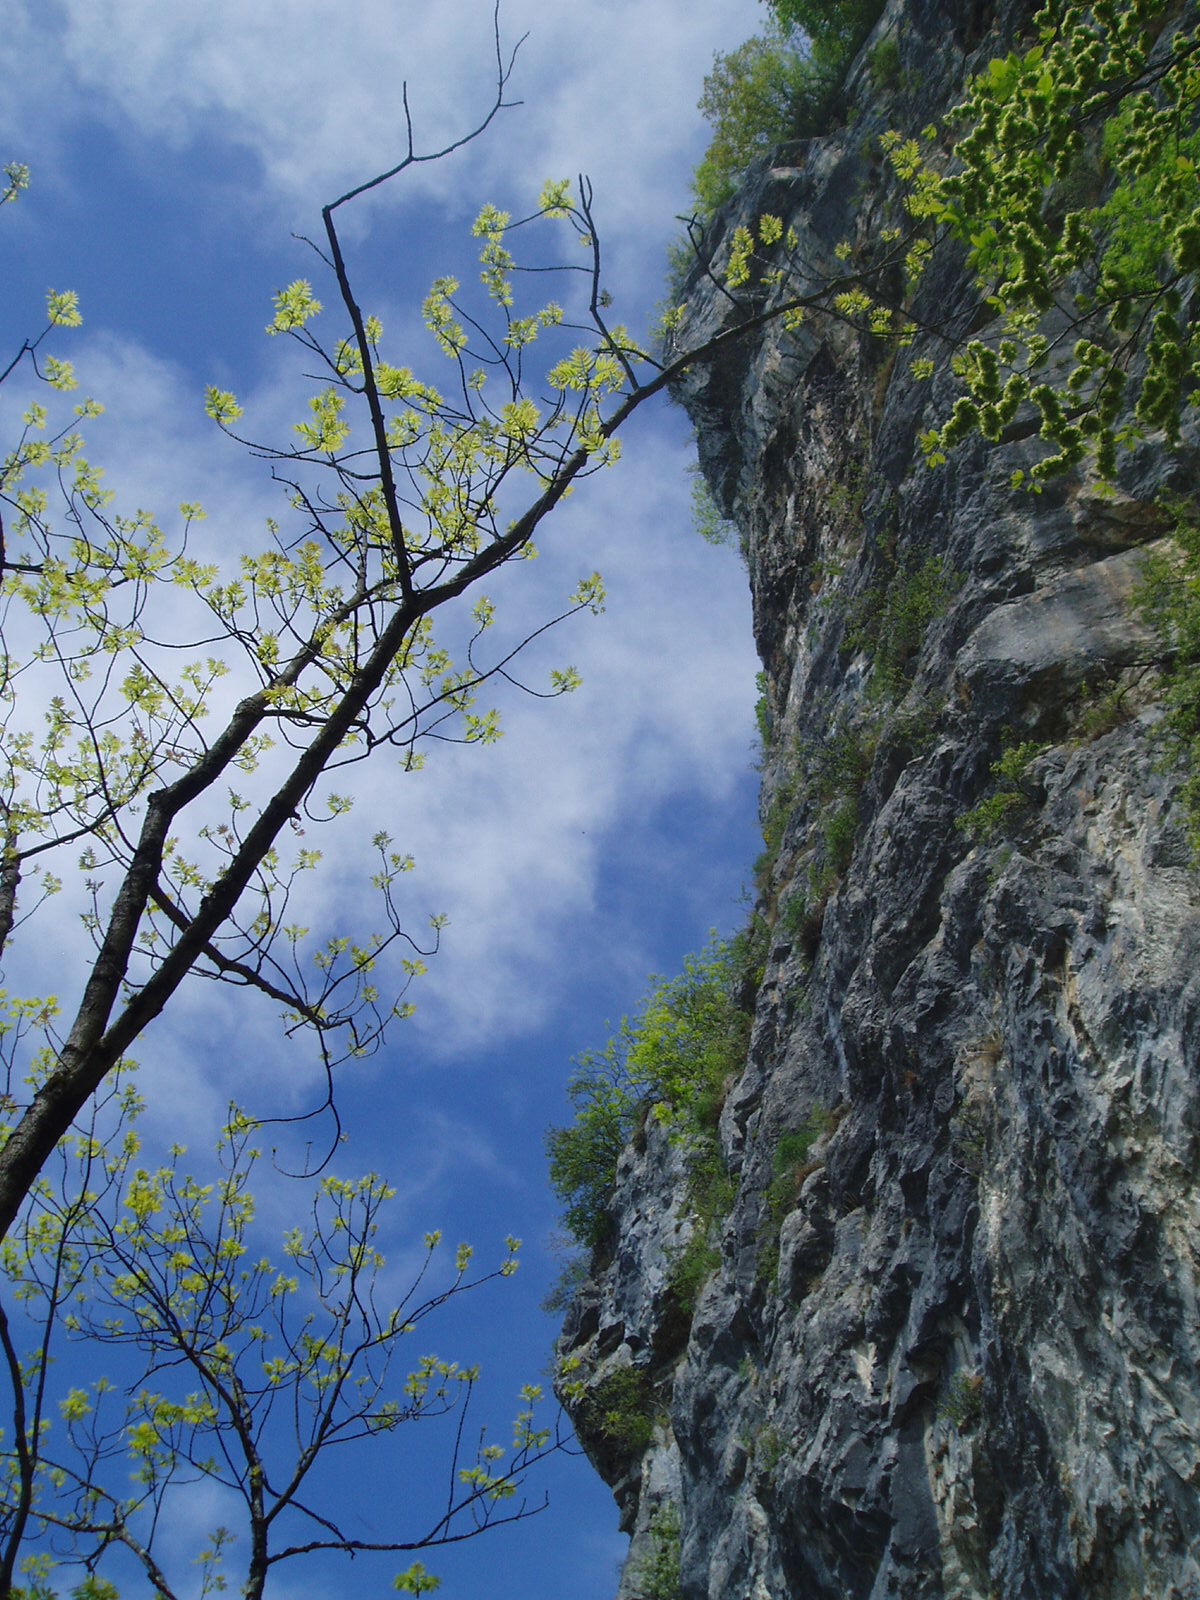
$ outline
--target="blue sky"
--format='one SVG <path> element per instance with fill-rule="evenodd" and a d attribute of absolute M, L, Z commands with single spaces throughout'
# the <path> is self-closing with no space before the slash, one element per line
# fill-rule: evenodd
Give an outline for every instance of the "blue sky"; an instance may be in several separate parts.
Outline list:
<path fill-rule="evenodd" d="M 360 840 L 384 825 L 418 863 L 406 890 L 415 925 L 432 911 L 449 916 L 442 949 L 385 1052 L 344 1076 L 340 1098 L 351 1140 L 337 1158 L 345 1170 L 382 1169 L 399 1189 L 391 1224 L 398 1261 L 427 1228 L 474 1241 L 484 1260 L 512 1233 L 525 1239 L 525 1269 L 428 1333 L 440 1353 L 485 1367 L 479 1412 L 504 1431 L 517 1387 L 546 1369 L 555 1324 L 537 1308 L 557 1270 L 542 1147 L 545 1126 L 562 1117 L 569 1060 L 636 1004 L 650 972 L 672 972 L 713 926 L 731 930 L 756 846 L 753 740 L 754 661 L 744 575 L 734 554 L 706 546 L 691 530 L 688 427 L 665 402 L 637 418 L 619 467 L 585 485 L 541 540 L 542 559 L 507 573 L 502 599 L 514 629 L 537 622 L 575 577 L 598 566 L 609 587 L 606 614 L 573 620 L 538 665 L 574 663 L 585 686 L 565 701 L 504 701 L 505 738 L 493 749 L 447 747 L 415 778 L 378 768 L 359 775 L 353 824 L 320 840 L 327 866 L 312 911 L 335 931 L 353 916 Z M 35 327 L 47 287 L 79 291 L 86 326 L 58 346 L 107 410 L 87 434 L 121 506 L 169 511 L 183 498 L 206 505 L 205 541 L 228 559 L 282 509 L 266 474 L 204 420 L 203 385 L 230 387 L 262 426 L 286 432 L 302 392 L 294 353 L 262 335 L 273 291 L 317 265 L 292 234 L 315 234 L 320 203 L 387 164 L 401 129 L 399 83 L 407 78 L 418 127 L 431 145 L 460 130 L 487 89 L 491 7 L 473 0 L 417 5 L 388 0 L 286 0 L 251 8 L 242 0 L 58 0 L 8 8 L 0 38 L 0 156 L 32 167 L 31 191 L 3 214 L 5 350 Z M 523 212 L 546 178 L 588 173 L 594 182 L 616 315 L 636 329 L 649 323 L 705 132 L 694 104 L 713 52 L 739 43 L 762 19 L 750 0 L 513 0 L 501 18 L 507 40 L 528 32 L 512 88 L 521 101 L 478 145 L 363 204 L 344 227 L 360 297 L 411 345 L 413 364 L 437 374 L 438 353 L 419 341 L 419 302 L 433 276 L 461 259 L 471 219 L 486 200 Z M 227 1099 L 301 1106 L 314 1086 L 310 1066 L 282 1041 L 271 1009 L 198 985 L 163 1018 L 139 1051 L 149 1140 L 210 1147 Z M 535 1522 L 427 1559 L 447 1594 L 491 1600 L 608 1600 L 623 1545 L 608 1492 L 584 1463 L 560 1458 L 539 1480 L 553 1503 Z M 346 1465 L 367 1520 L 401 1521 L 428 1464 L 383 1445 Z M 288 1574 L 277 1595 L 390 1592 L 390 1566 Z M 13 975 L 38 983 L 37 956 L 51 949 L 65 999 L 81 937 L 64 909 L 46 941 L 14 953 Z M 267 1224 L 293 1204 L 285 1187 L 263 1206 Z M 22 395 L 0 391 L 7 439 Z"/>

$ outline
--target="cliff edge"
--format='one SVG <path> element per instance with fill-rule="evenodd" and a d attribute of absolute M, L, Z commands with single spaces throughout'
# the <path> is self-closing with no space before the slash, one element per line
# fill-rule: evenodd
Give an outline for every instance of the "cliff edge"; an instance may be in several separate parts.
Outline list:
<path fill-rule="evenodd" d="M 702 468 L 746 550 L 765 679 L 763 821 L 753 1022 L 747 1061 L 724 1097 L 719 1144 L 737 1193 L 717 1232 L 720 1263 L 683 1305 L 670 1266 L 696 1228 L 684 1150 L 652 1118 L 620 1158 L 614 1232 L 570 1306 L 559 1350 L 565 1400 L 634 1537 L 618 1600 L 1121 1600 L 1200 1597 L 1200 1196 L 1200 903 L 1175 772 L 1163 764 L 1158 646 L 1133 602 L 1145 551 L 1163 536 L 1162 496 L 1195 489 L 1200 446 L 1143 443 L 1124 460 L 1115 494 L 1076 472 L 1033 496 L 1009 483 L 1037 455 L 1035 440 L 962 444 L 939 469 L 924 466 L 916 438 L 948 409 L 950 389 L 922 380 L 881 343 L 815 319 L 790 333 L 777 324 L 690 373 L 680 393 L 698 428 Z M 940 0 L 889 5 L 874 36 L 897 40 L 900 70 L 886 90 L 870 83 L 865 52 L 851 86 L 858 120 L 825 138 L 787 147 L 753 171 L 705 237 L 710 260 L 764 211 L 780 216 L 825 270 L 840 240 L 870 237 L 886 188 L 876 134 L 934 116 L 1025 21 L 1016 7 L 988 19 Z M 985 322 L 959 258 L 945 251 L 920 289 L 930 324 Z M 687 341 L 722 328 L 729 302 L 699 270 L 689 283 Z"/>

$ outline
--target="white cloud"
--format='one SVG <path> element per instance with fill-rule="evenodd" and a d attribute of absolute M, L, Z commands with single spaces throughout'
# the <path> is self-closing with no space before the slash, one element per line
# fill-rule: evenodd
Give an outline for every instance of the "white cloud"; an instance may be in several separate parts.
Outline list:
<path fill-rule="evenodd" d="M 698 797 L 716 807 L 746 781 L 754 668 L 744 577 L 730 555 L 708 549 L 690 531 L 682 422 L 661 410 L 637 418 L 620 468 L 587 483 L 547 529 L 540 561 L 512 568 L 494 588 L 513 629 L 539 623 L 581 574 L 599 566 L 611 590 L 605 616 L 579 619 L 532 654 L 537 669 L 573 661 L 585 676 L 579 695 L 551 704 L 507 698 L 505 738 L 493 749 L 438 749 L 427 773 L 408 779 L 379 765 L 345 774 L 359 801 L 349 822 L 305 837 L 327 853 L 311 897 L 312 924 L 333 931 L 362 924 L 363 839 L 385 826 L 419 864 L 405 891 L 415 927 L 430 910 L 451 915 L 443 952 L 417 987 L 418 1017 L 395 1032 L 396 1050 L 346 1081 L 356 1132 L 349 1164 L 381 1154 L 402 1179 L 397 1234 L 469 1187 L 500 1196 L 511 1226 L 541 1167 L 514 1157 L 471 1095 L 471 1052 L 526 1036 L 565 1007 L 585 975 L 626 971 L 634 991 L 651 962 L 649 918 L 618 927 L 611 890 L 616 875 L 657 883 L 675 815 Z M 124 510 L 143 505 L 170 521 L 179 500 L 202 500 L 211 515 L 197 532 L 197 553 L 226 556 L 260 541 L 264 517 L 281 512 L 278 489 L 203 419 L 199 395 L 207 380 L 234 387 L 263 435 L 285 436 L 296 416 L 294 366 L 282 342 L 242 356 L 234 337 L 213 352 L 189 335 L 191 306 L 167 303 L 171 262 L 156 246 L 222 230 L 228 252 L 313 225 L 315 205 L 377 167 L 401 131 L 400 80 L 408 76 L 420 127 L 433 143 L 486 95 L 490 0 L 171 0 L 55 0 L 9 10 L 0 39 L 0 139 L 34 166 L 35 192 L 8 221 L 54 246 L 54 202 L 92 181 L 81 145 L 96 132 L 110 170 L 94 172 L 102 213 L 143 269 L 129 297 L 111 296 L 114 332 L 97 337 L 91 320 L 72 351 L 85 386 L 110 406 L 88 435 Z M 506 37 L 529 30 L 513 89 L 526 103 L 458 161 L 426 170 L 375 217 L 398 260 L 371 254 L 366 207 L 354 243 L 390 332 L 420 324 L 402 298 L 441 246 L 440 221 L 471 215 L 489 196 L 514 205 L 546 176 L 593 176 L 613 288 L 647 308 L 657 298 L 663 248 L 704 138 L 694 104 L 713 51 L 734 45 L 761 21 L 755 0 L 505 0 Z M 180 1139 L 206 1160 L 229 1097 L 289 1111 L 312 1105 L 312 1057 L 279 1043 L 278 1007 L 213 984 L 191 983 L 138 1044 L 148 1135 Z M 6 977 L 16 988 L 37 955 L 64 988 L 84 971 L 85 941 L 67 896 L 16 943 Z M 118 321 L 140 295 L 175 335 L 175 362 L 148 348 L 142 323 Z M 693 858 L 685 868 L 700 927 L 720 914 L 706 892 L 718 869 Z M 510 1095 L 523 1108 L 564 1064 L 532 1060 Z M 263 1175 L 263 1228 L 285 1221 L 293 1191 Z M 617 1535 L 594 1546 L 573 1522 L 571 1547 L 616 1554 Z M 228 319 L 224 284 L 212 284 L 209 310 L 219 327 Z M 393 1270 L 401 1276 L 413 1258 L 402 1246 Z M 294 1575 L 286 1593 L 319 1592 Z M 216 1508 L 191 1501 L 202 1523 Z M 171 214 L 146 211 L 147 194 Z M 426 203 L 405 212 L 405 193 Z"/>
<path fill-rule="evenodd" d="M 405 145 L 401 87 L 406 80 L 424 149 L 458 137 L 487 107 L 494 71 L 489 0 L 448 0 L 422 5 L 400 0 L 288 0 L 269 6 L 247 6 L 240 0 L 187 0 L 166 7 L 151 0 L 65 0 L 37 17 L 18 18 L 2 46 L 13 91 L 6 119 L 39 145 L 82 111 L 168 152 L 199 142 L 247 150 L 262 169 L 246 203 L 277 203 L 309 217 L 319 203 L 386 166 Z M 513 0 L 502 8 L 501 30 L 508 49 L 525 35 L 509 97 L 521 101 L 468 156 L 473 184 L 531 188 L 545 175 L 592 174 L 610 225 L 620 229 L 661 228 L 685 200 L 687 170 L 699 155 L 704 135 L 694 103 L 714 49 L 732 47 L 762 20 L 753 0 L 580 0 L 550 6 L 543 0 Z M 464 162 L 424 168 L 411 179 L 415 189 L 454 199 L 464 180 Z"/>
<path fill-rule="evenodd" d="M 304 846 L 323 849 L 325 860 L 297 914 L 324 934 L 369 930 L 374 914 L 366 887 L 375 862 L 363 845 L 381 829 L 418 862 L 402 891 L 413 933 L 422 938 L 430 912 L 449 915 L 442 951 L 414 991 L 417 1033 L 425 1052 L 451 1058 L 529 1031 L 555 1011 L 580 968 L 611 961 L 611 929 L 593 915 L 601 878 L 661 814 L 697 795 L 719 801 L 746 777 L 754 670 L 743 576 L 731 554 L 712 550 L 691 531 L 682 426 L 663 406 L 636 419 L 619 466 L 588 481 L 547 526 L 540 559 L 504 570 L 490 588 L 510 637 L 518 638 L 555 612 L 580 576 L 599 566 L 611 590 L 605 615 L 577 617 L 535 647 L 521 673 L 543 685 L 549 664 L 578 666 L 585 686 L 573 696 L 545 703 L 508 692 L 499 699 L 507 733 L 495 748 L 432 746 L 428 770 L 409 777 L 383 755 L 368 766 L 351 766 L 321 786 L 357 794 L 350 822 L 306 830 Z M 116 400 L 94 435 L 122 507 L 146 506 L 169 521 L 178 499 L 195 496 L 211 509 L 197 533 L 197 554 L 225 557 L 260 541 L 263 518 L 280 507 L 266 471 L 220 438 L 199 411 L 188 374 L 126 340 L 99 336 L 80 348 L 89 387 Z M 298 1109 L 312 1093 L 314 1059 L 275 1061 L 276 1009 L 215 985 L 191 984 L 139 1054 L 148 1089 L 167 1080 L 171 1123 L 217 1124 L 228 1099 L 275 1097 Z M 246 402 L 256 416 L 285 417 L 293 380 L 283 364 Z M 186 606 L 169 588 L 152 628 L 160 637 L 179 638 Z M 57 932 L 60 948 L 83 954 L 65 895 Z M 228 708 L 244 688 L 230 678 L 222 698 Z M 575 965 L 562 961 L 569 941 Z"/>
<path fill-rule="evenodd" d="M 561 946 L 568 937 L 580 962 L 603 930 L 588 930 L 601 872 L 612 867 L 614 848 L 691 794 L 723 799 L 748 769 L 754 670 L 743 581 L 733 557 L 700 544 L 689 527 L 681 447 L 656 429 L 633 444 L 617 472 L 588 484 L 571 515 L 577 526 L 552 530 L 539 563 L 511 571 L 520 616 L 536 621 L 593 562 L 604 572 L 613 592 L 603 617 L 574 619 L 550 648 L 557 660 L 577 663 L 585 683 L 577 695 L 547 704 L 509 699 L 504 705 L 509 731 L 495 748 L 433 749 L 427 772 L 389 781 L 382 763 L 362 788 L 354 830 L 364 834 L 384 825 L 418 864 L 404 891 L 409 901 L 450 916 L 442 953 L 415 991 L 418 1027 L 428 1048 L 452 1053 L 522 1032 L 553 1010 L 566 977 Z M 345 834 L 335 849 L 334 878 L 344 875 Z"/>

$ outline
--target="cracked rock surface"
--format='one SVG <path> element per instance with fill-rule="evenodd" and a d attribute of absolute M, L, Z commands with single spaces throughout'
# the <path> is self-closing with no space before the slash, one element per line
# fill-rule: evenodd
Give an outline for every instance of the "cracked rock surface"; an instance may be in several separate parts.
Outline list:
<path fill-rule="evenodd" d="M 945 394 L 858 337 L 812 321 L 790 336 L 775 328 L 689 375 L 682 396 L 697 424 L 703 470 L 745 542 L 771 727 L 762 805 L 781 842 L 761 874 L 760 915 L 772 925 L 747 1062 L 725 1098 L 720 1138 L 738 1193 L 720 1236 L 720 1262 L 688 1320 L 668 1290 L 670 1258 L 691 1232 L 683 1154 L 652 1121 L 622 1158 L 613 1205 L 619 1244 L 596 1262 L 568 1312 L 560 1351 L 581 1385 L 568 1403 L 635 1539 L 617 1600 L 637 1600 L 654 1521 L 668 1503 L 679 1511 L 683 1600 L 1200 1600 L 1200 1146 L 1200 902 L 1172 769 L 1163 766 L 1154 642 L 1133 605 L 1143 549 L 1162 535 L 1156 497 L 1195 484 L 1200 448 L 1138 447 L 1109 498 L 1082 476 L 1057 480 L 1038 498 L 1010 490 L 1011 473 L 1037 458 L 1034 444 L 964 445 L 936 472 L 921 464 L 916 434 L 945 411 Z M 784 150 L 755 170 L 708 233 L 718 263 L 735 226 L 770 210 L 796 229 L 815 263 L 871 222 L 880 172 L 867 136 L 900 116 L 917 126 L 952 100 L 971 61 L 987 58 L 1021 14 L 1001 14 L 992 37 L 949 0 L 895 1 L 881 21 L 924 86 L 914 105 L 867 101 L 854 128 Z M 883 693 L 869 623 L 889 589 L 925 573 L 939 583 L 937 608 Z M 616 1445 L 596 1429 L 586 1396 L 624 1366 L 642 1383 L 650 1438 Z M 816 1112 L 828 1113 L 806 1173 L 782 1218 L 768 1201 L 777 1143 Z M 936 259 L 921 292 L 945 314 L 973 309 L 959 263 Z M 719 330 L 729 310 L 699 278 L 689 292 L 689 342 Z M 858 777 L 831 797 L 821 753 L 848 737 L 859 753 Z M 830 870 L 829 817 L 852 802 L 853 849 Z"/>

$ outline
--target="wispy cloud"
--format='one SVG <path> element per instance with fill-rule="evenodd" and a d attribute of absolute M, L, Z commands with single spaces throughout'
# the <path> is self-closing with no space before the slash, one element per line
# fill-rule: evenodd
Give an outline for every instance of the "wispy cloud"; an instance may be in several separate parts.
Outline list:
<path fill-rule="evenodd" d="M 653 903 L 675 851 L 681 876 L 662 897 L 678 920 L 718 919 L 746 847 L 712 839 L 712 861 L 696 850 L 679 818 L 745 816 L 754 670 L 744 578 L 733 555 L 704 547 L 691 533 L 683 420 L 664 406 L 638 418 L 620 467 L 587 483 L 547 529 L 540 560 L 512 568 L 492 587 L 513 638 L 550 616 L 581 575 L 599 567 L 611 596 L 605 616 L 578 618 L 533 651 L 529 669 L 541 683 L 550 664 L 574 663 L 585 681 L 577 695 L 548 704 L 508 692 L 499 701 L 507 733 L 495 748 L 439 747 L 422 775 L 374 764 L 336 779 L 357 796 L 349 822 L 305 833 L 326 859 L 311 881 L 305 920 L 333 934 L 368 922 L 366 839 L 383 827 L 418 861 L 403 902 L 415 930 L 431 911 L 449 914 L 442 952 L 416 990 L 417 1018 L 396 1030 L 396 1051 L 345 1074 L 355 1138 L 343 1153 L 349 1170 L 376 1163 L 399 1179 L 393 1270 L 400 1279 L 416 1260 L 408 1238 L 441 1218 L 488 1249 L 492 1233 L 545 1228 L 540 1142 L 572 1050 L 586 1045 L 608 1000 L 590 995 L 586 1024 L 573 1014 L 582 992 L 618 971 L 636 996 L 662 941 Z M 8 10 L 0 39 L 2 157 L 33 164 L 35 191 L 5 219 L 7 243 L 30 241 L 39 271 L 69 245 L 101 263 L 73 355 L 84 387 L 109 406 L 87 435 L 123 510 L 146 507 L 170 527 L 180 500 L 201 500 L 210 516 L 195 532 L 197 554 L 222 560 L 261 543 L 265 518 L 282 510 L 265 470 L 215 433 L 200 409 L 206 381 L 235 388 L 260 436 L 285 438 L 298 413 L 295 353 L 259 338 L 274 280 L 246 312 L 249 277 L 226 284 L 210 262 L 296 277 L 287 231 L 312 232 L 319 204 L 389 161 L 404 134 L 399 84 L 407 77 L 420 133 L 430 146 L 461 131 L 489 94 L 491 0 L 286 0 L 255 7 L 242 0 L 59 0 Z M 504 38 L 525 34 L 512 94 L 523 101 L 477 146 L 347 220 L 346 234 L 389 333 L 424 338 L 415 304 L 442 260 L 445 238 L 491 197 L 516 210 L 546 176 L 592 175 L 606 240 L 607 280 L 631 325 L 658 299 L 663 253 L 705 136 L 694 105 L 713 51 L 732 47 L 760 23 L 758 0 L 504 0 Z M 301 1110 L 319 1086 L 311 1056 L 279 1045 L 278 1006 L 196 980 L 138 1043 L 148 1153 L 177 1138 L 206 1160 L 229 1100 Z M 534 1549 L 502 1572 L 489 1556 L 462 1593 L 603 1594 L 622 1540 L 586 1532 L 581 1512 L 564 1535 L 533 1530 Z M 67 893 L 13 948 L 5 982 L 78 987 L 88 947 Z M 538 1368 L 547 1335 L 539 1316 L 500 1333 L 490 1298 L 461 1342 Z M 289 1218 L 296 1190 L 264 1175 L 262 1221 L 268 1235 Z M 42 285 L 31 273 L 30 300 L 8 307 L 20 340 Z M 298 1572 L 285 1580 L 289 1596 L 328 1591 Z M 222 1508 L 196 1498 L 189 1505 L 200 1528 Z M 536 1547 L 559 1538 L 550 1578 Z M 182 625 L 183 609 L 162 619 L 164 634 Z M 410 1480 L 392 1468 L 397 1495 Z"/>
<path fill-rule="evenodd" d="M 307 924 L 337 933 L 365 934 L 374 916 L 366 887 L 375 864 L 364 842 L 383 830 L 418 864 L 401 889 L 414 936 L 424 938 L 433 912 L 450 918 L 441 953 L 414 992 L 422 1048 L 444 1058 L 529 1031 L 554 1012 L 588 961 L 610 961 L 611 929 L 593 915 L 602 878 L 633 840 L 696 796 L 717 803 L 747 778 L 754 669 L 744 582 L 733 555 L 704 546 L 691 529 L 684 440 L 677 420 L 663 409 L 632 437 L 620 465 L 588 481 L 547 532 L 540 558 L 501 572 L 492 588 L 506 636 L 516 640 L 555 613 L 581 576 L 598 566 L 610 589 L 606 613 L 576 617 L 539 644 L 518 672 L 544 687 L 549 665 L 575 664 L 584 680 L 576 694 L 546 703 L 503 688 L 497 699 L 507 733 L 494 748 L 433 745 L 427 770 L 409 776 L 385 755 L 322 784 L 357 795 L 349 822 L 306 830 L 304 846 L 323 850 L 325 861 L 296 911 Z M 119 402 L 96 429 L 97 452 L 124 505 L 150 508 L 170 525 L 180 498 L 199 498 L 213 513 L 196 531 L 197 554 L 217 558 L 262 543 L 264 518 L 281 507 L 267 473 L 217 436 L 196 405 L 190 375 L 128 341 L 105 336 L 87 341 L 78 358 L 91 386 Z M 177 1115 L 182 1094 L 202 1120 L 219 1117 L 228 1098 L 243 1100 L 250 1075 L 264 1092 L 277 1007 L 249 1007 L 217 986 L 193 984 L 155 1034 L 146 1070 L 176 1082 L 168 1101 Z M 282 369 L 245 399 L 255 415 L 285 416 L 294 379 Z M 182 635 L 185 603 L 168 589 L 154 631 L 168 639 Z M 313 1081 L 291 1061 L 271 1089 L 298 1103 Z M 84 951 L 65 900 L 57 932 L 62 950 Z M 234 675 L 223 690 L 227 707 L 246 686 Z M 179 1074 L 189 1056 L 204 1070 Z"/>
<path fill-rule="evenodd" d="M 127 127 L 139 138 L 177 149 L 200 138 L 242 148 L 261 166 L 260 192 L 283 204 L 299 199 L 307 209 L 383 165 L 403 144 L 402 82 L 431 147 L 456 136 L 487 99 L 493 72 L 490 0 L 456 0 L 422 7 L 391 0 L 288 0 L 272 7 L 249 7 L 236 0 L 208 0 L 204 6 L 161 6 L 149 0 L 63 0 L 39 16 L 20 17 L 8 32 L 10 112 L 36 135 L 78 110 Z M 713 51 L 736 43 L 757 25 L 756 8 L 745 0 L 658 0 L 652 7 L 626 0 L 577 0 L 553 7 L 542 0 L 511 0 L 501 10 L 501 31 L 507 48 L 526 34 L 511 94 L 525 105 L 507 116 L 497 136 L 471 158 L 474 169 L 506 187 L 531 173 L 588 171 L 604 186 L 615 222 L 636 227 L 650 208 L 676 205 L 681 154 L 694 161 L 700 132 L 693 105 Z M 461 167 L 426 168 L 419 181 L 430 192 L 447 197 L 461 181 Z"/>

